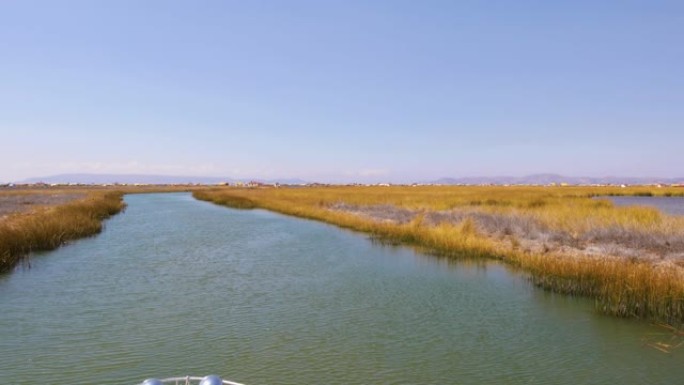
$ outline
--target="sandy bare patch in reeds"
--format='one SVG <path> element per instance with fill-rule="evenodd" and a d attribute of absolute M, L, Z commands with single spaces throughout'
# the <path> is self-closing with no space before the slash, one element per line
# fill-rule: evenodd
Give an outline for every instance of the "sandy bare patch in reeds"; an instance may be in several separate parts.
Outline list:
<path fill-rule="evenodd" d="M 84 197 L 86 193 L 5 193 L 0 195 L 0 220 L 5 218 L 11 214 L 23 213 L 31 210 L 38 206 L 48 206 L 59 205 Z"/>
<path fill-rule="evenodd" d="M 442 211 L 411 210 L 391 205 L 373 205 L 369 206 L 351 205 L 339 201 L 329 206 L 330 210 L 339 211 L 361 216 L 374 221 L 397 224 L 405 224 L 419 219 L 423 225 L 432 227 L 442 224 L 459 226 L 468 221 L 472 221 L 478 233 L 487 237 L 507 241 L 513 249 L 518 248 L 528 252 L 545 253 L 550 252 L 575 256 L 598 257 L 617 257 L 654 262 L 670 260 L 676 263 L 684 260 L 684 233 L 671 231 L 674 227 L 663 226 L 659 229 L 644 229 L 622 226 L 615 224 L 604 226 L 597 224 L 580 233 L 571 233 L 560 228 L 555 228 L 532 216 L 521 212 L 497 213 L 478 211 L 472 208 L 465 208 Z"/>

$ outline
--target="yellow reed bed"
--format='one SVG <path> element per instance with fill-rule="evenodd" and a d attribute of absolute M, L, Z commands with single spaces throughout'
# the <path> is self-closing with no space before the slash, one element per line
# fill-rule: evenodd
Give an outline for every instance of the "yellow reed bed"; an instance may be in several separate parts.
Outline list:
<path fill-rule="evenodd" d="M 348 187 L 282 188 L 216 188 L 194 191 L 196 198 L 238 208 L 263 208 L 295 216 L 314 219 L 365 232 L 386 241 L 413 245 L 454 258 L 493 258 L 506 261 L 528 272 L 533 282 L 541 287 L 559 292 L 595 298 L 598 310 L 618 316 L 656 319 L 671 323 L 684 322 L 684 218 L 665 215 L 649 207 L 615 207 L 611 202 L 593 197 L 610 195 L 677 196 L 684 195 L 682 188 L 533 187 L 458 187 L 444 186 Z"/>
<path fill-rule="evenodd" d="M 53 206 L 43 206 L 34 208 L 27 213 L 14 214 L 0 220 L 0 271 L 9 270 L 23 257 L 33 251 L 53 249 L 68 241 L 92 235 L 101 232 L 103 220 L 121 211 L 124 207 L 121 192 L 101 191 L 82 192 L 83 197 L 66 203 Z"/>

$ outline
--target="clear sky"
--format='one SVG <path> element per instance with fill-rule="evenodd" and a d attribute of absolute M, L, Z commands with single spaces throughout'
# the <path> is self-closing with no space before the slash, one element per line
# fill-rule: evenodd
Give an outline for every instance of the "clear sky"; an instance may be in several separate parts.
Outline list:
<path fill-rule="evenodd" d="M 684 1 L 525 1 L 350 1 L 151 1 L 147 0 L 73 1 L 1 0 L 0 5 L 0 182 L 61 173 L 125 173 L 267 178 L 293 177 L 319 181 L 422 181 L 445 177 L 512 175 L 553 172 L 573 176 L 684 176 Z"/>

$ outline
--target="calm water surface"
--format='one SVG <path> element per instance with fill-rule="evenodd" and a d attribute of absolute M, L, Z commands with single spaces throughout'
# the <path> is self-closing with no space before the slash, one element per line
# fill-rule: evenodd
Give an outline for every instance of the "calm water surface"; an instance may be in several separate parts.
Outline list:
<path fill-rule="evenodd" d="M 498 264 L 449 263 L 405 249 L 378 246 L 360 235 L 315 222 L 291 218 L 259 210 L 237 211 L 194 200 L 188 194 L 127 195 L 128 211 L 111 219 L 102 234 L 32 258 L 30 267 L 0 276 L 0 384 L 135 384 L 148 377 L 218 373 L 231 380 L 252 384 L 680 384 L 684 376 L 684 350 L 666 354 L 646 346 L 647 341 L 669 341 L 665 330 L 643 323 L 600 316 L 593 311 L 592 302 L 549 294 L 531 287 L 523 277 Z"/>
<path fill-rule="evenodd" d="M 684 197 L 641 197 L 624 196 L 620 197 L 606 197 L 609 199 L 616 205 L 621 206 L 651 206 L 656 208 L 667 214 L 676 215 L 684 215 Z"/>

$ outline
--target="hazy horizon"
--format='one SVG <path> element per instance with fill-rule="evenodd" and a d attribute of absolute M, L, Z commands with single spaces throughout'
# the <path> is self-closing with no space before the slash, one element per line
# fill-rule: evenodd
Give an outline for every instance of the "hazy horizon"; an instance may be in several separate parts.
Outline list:
<path fill-rule="evenodd" d="M 241 179 L 297 179 L 326 182 L 408 182 L 464 177 L 522 176 L 549 173 L 575 177 L 604 177 L 609 176 L 675 178 L 683 176 L 684 110 L 684 44 L 684 3 L 667 1 L 639 2 L 608 1 L 477 3 L 439 1 L 249 2 L 208 1 L 196 2 L 137 1 L 95 2 L 85 0 L 0 2 L 0 85 L 0 183 L 70 173 L 208 176 Z"/>
<path fill-rule="evenodd" d="M 108 174 L 71 173 L 34 177 L 13 181 L 4 181 L 0 180 L 0 184 L 7 183 L 72 183 L 87 184 L 120 183 L 168 184 L 187 183 L 214 184 L 225 182 L 233 183 L 238 182 L 257 181 L 269 183 L 295 184 L 312 183 L 346 184 L 351 183 L 389 183 L 400 184 L 423 183 L 444 183 L 448 184 L 459 183 L 475 184 L 484 183 L 506 184 L 511 183 L 536 184 L 560 183 L 565 182 L 573 184 L 594 183 L 622 183 L 635 184 L 668 183 L 680 184 L 684 183 L 684 176 L 668 178 L 662 177 L 611 175 L 598 177 L 586 176 L 561 175 L 552 173 L 521 175 L 473 176 L 460 177 L 456 176 L 447 176 L 430 179 L 378 180 L 342 180 L 338 179 L 318 180 L 305 179 L 293 177 L 261 178 L 236 178 L 228 176 L 157 174 Z"/>

